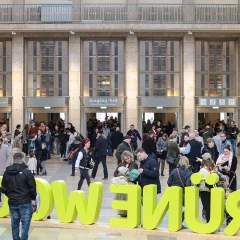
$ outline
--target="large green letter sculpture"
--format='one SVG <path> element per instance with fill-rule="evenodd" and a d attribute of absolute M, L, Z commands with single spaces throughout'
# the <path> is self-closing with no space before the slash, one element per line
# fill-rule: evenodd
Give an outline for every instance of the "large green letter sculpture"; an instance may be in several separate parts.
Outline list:
<path fill-rule="evenodd" d="M 37 190 L 40 196 L 40 207 L 37 212 L 34 213 L 32 219 L 32 220 L 36 221 L 41 220 L 48 217 L 51 213 L 52 212 L 54 207 L 54 203 L 51 185 L 45 180 L 40 178 L 36 178 L 36 184 Z"/>
<path fill-rule="evenodd" d="M 240 227 L 240 191 L 235 191 L 228 196 L 226 203 L 226 209 L 230 216 L 233 218 L 229 225 L 225 228 L 224 233 L 229 236 L 233 236 L 234 235 L 239 231 Z"/>
<path fill-rule="evenodd" d="M 157 185 L 149 185 L 144 187 L 143 194 L 143 228 L 150 230 L 154 229 L 158 227 L 162 221 L 168 209 L 169 209 L 168 222 L 168 227 L 169 231 L 176 232 L 182 228 L 182 188 L 178 187 L 171 187 L 166 189 L 158 204 L 157 203 Z"/>
<path fill-rule="evenodd" d="M 136 185 L 113 185 L 113 183 L 110 187 L 110 191 L 113 193 L 118 193 L 127 194 L 127 201 L 123 201 L 117 200 L 112 201 L 112 208 L 116 210 L 127 210 L 127 217 L 125 218 L 110 218 L 110 219 L 109 223 L 111 227 L 128 228 L 134 228 L 140 225 L 141 219 L 141 190 L 140 186 Z"/>
<path fill-rule="evenodd" d="M 195 187 L 185 187 L 185 218 L 187 226 L 194 232 L 199 233 L 205 234 L 209 234 L 214 232 L 220 228 L 223 223 L 224 219 L 224 188 L 211 188 L 211 210 L 210 214 L 211 214 L 210 220 L 208 223 L 204 223 L 200 220 L 199 215 L 199 188 L 194 186 Z M 207 184 L 212 185 L 216 184 L 219 180 L 218 174 L 209 174 L 206 178 Z M 191 176 L 191 181 L 195 184 L 199 184 L 202 180 L 204 176 L 202 174 L 196 173 Z"/>
<path fill-rule="evenodd" d="M 72 191 L 68 200 L 68 197 L 66 183 L 63 181 L 54 181 L 52 184 L 52 189 L 57 213 L 59 221 L 63 223 L 69 223 L 75 221 L 78 213 L 79 220 L 82 224 L 89 225 L 94 223 L 98 220 L 100 212 L 102 201 L 104 187 L 103 183 L 97 182 L 90 184 L 88 202 L 84 191 Z"/>
<path fill-rule="evenodd" d="M 8 199 L 6 195 L 4 193 L 4 202 L 1 208 L 0 209 L 0 218 L 6 217 L 10 214 L 9 212 Z M 3 178 L 1 175 L 0 180 L 0 185 L 1 187 L 2 179 Z"/>

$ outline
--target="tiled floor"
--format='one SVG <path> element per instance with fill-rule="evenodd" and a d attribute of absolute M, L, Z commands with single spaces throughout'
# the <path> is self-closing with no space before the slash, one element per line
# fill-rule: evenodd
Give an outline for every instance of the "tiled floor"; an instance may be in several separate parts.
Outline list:
<path fill-rule="evenodd" d="M 180 238 L 171 237 L 173 238 L 166 237 L 152 236 L 139 236 L 133 235 L 121 234 L 121 231 L 114 233 L 104 233 L 94 232 L 86 230 L 67 229 L 55 228 L 49 228 L 31 227 L 30 234 L 30 240 L 40 239 L 47 240 L 47 239 L 51 240 L 58 239 L 56 240 L 87 239 L 93 239 L 104 240 L 108 239 L 141 240 L 180 240 Z M 66 181 L 69 192 L 77 189 L 77 184 L 79 179 L 79 175 L 74 177 L 70 176 L 71 171 L 71 167 L 65 162 L 60 161 L 58 158 L 53 158 L 47 162 L 48 176 L 42 177 L 51 183 L 56 180 L 62 180 Z M 110 180 L 113 176 L 113 172 L 117 166 L 117 163 L 113 161 L 112 157 L 108 157 L 107 162 L 109 174 L 109 180 L 104 182 L 104 197 L 102 202 L 102 206 L 99 219 L 99 222 L 107 224 L 110 217 L 118 215 L 116 211 L 111 209 L 111 202 L 114 198 L 114 194 L 110 193 L 109 186 Z M 12 239 L 11 230 L 10 226 L 4 225 L 0 225 L 0 240 L 8 240 Z M 166 183 L 168 178 L 168 168 L 165 171 L 165 176 L 160 178 L 163 192 L 166 187 L 167 187 Z M 100 166 L 97 176 L 95 181 L 100 181 L 103 176 L 102 166 Z M 161 227 L 167 228 L 167 216 L 166 216 L 160 226 Z M 88 187 L 85 181 L 82 189 L 87 193 L 88 191 Z M 56 213 L 54 209 L 51 215 L 51 219 L 57 219 Z M 237 176 L 240 172 L 240 168 L 238 168 Z"/>

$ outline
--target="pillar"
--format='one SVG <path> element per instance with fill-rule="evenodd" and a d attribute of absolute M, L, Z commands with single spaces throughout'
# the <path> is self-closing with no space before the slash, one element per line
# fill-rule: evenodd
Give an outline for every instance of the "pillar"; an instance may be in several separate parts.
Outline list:
<path fill-rule="evenodd" d="M 80 59 L 81 61 L 80 54 L 80 36 L 77 34 L 69 36 L 69 97 L 70 95 L 69 102 L 69 122 L 71 122 L 75 127 L 77 131 L 80 131 L 80 79 Z"/>
<path fill-rule="evenodd" d="M 126 133 L 126 131 L 130 129 L 130 125 L 134 123 L 136 130 L 140 130 L 139 122 L 138 109 L 138 77 L 138 39 L 136 35 L 132 35 L 128 34 L 126 38 L 126 87 L 125 85 L 127 99 L 126 100 L 126 122 L 125 126 L 126 128 L 124 132 Z"/>
<path fill-rule="evenodd" d="M 195 124 L 195 39 L 193 35 L 188 35 L 187 32 L 184 36 L 183 41 L 183 90 L 184 94 L 183 107 L 183 124 L 185 125 L 189 125 L 193 128 L 192 129 L 196 127 Z"/>
<path fill-rule="evenodd" d="M 19 124 L 23 127 L 24 115 L 24 106 L 23 101 L 24 91 L 23 87 L 24 83 L 23 73 L 24 75 L 24 42 L 23 33 L 18 32 L 12 39 L 12 97 L 13 95 L 12 102 L 12 129 L 15 129 L 16 125 Z"/>

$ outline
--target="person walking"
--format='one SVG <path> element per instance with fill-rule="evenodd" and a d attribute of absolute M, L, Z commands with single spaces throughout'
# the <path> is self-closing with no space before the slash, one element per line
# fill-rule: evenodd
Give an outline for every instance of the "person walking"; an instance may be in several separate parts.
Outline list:
<path fill-rule="evenodd" d="M 130 130 L 127 133 L 127 135 L 131 137 L 131 143 L 133 151 L 135 151 L 138 147 L 137 140 L 138 138 L 141 142 L 142 140 L 142 139 L 139 133 L 135 128 L 133 124 L 130 126 Z"/>
<path fill-rule="evenodd" d="M 92 155 L 90 151 L 89 152 L 90 144 L 91 144 L 90 139 L 86 138 L 82 140 L 81 145 L 81 150 L 79 151 L 75 165 L 75 172 L 77 175 L 79 169 L 80 171 L 80 179 L 78 183 L 78 187 L 77 190 L 81 190 L 82 185 L 84 180 L 86 179 L 88 186 L 89 186 L 91 182 L 89 174 L 89 168 L 90 170 L 93 166 Z"/>
<path fill-rule="evenodd" d="M 102 162 L 104 177 L 103 176 L 102 180 L 108 180 L 108 173 L 106 161 L 107 151 L 107 141 L 105 136 L 102 131 L 98 131 L 96 143 L 95 149 L 94 151 L 95 163 L 91 176 L 91 178 L 95 179 L 96 175 L 100 162 Z"/>
<path fill-rule="evenodd" d="M 161 166 L 161 176 L 164 176 L 165 160 L 166 162 L 167 152 L 167 148 L 168 136 L 165 132 L 160 139 L 159 137 L 159 139 L 156 145 L 158 156 L 158 165 L 160 170 L 160 164 Z"/>
<path fill-rule="evenodd" d="M 71 176 L 75 176 L 75 166 L 79 151 L 80 151 L 81 147 L 80 137 L 79 136 L 75 136 L 75 139 L 74 140 L 69 147 L 69 152 L 71 152 L 72 150 L 73 154 L 72 159 L 70 159 L 71 161 L 72 167 L 72 171 Z"/>
<path fill-rule="evenodd" d="M 121 144 L 123 140 L 123 133 L 121 132 L 119 127 L 117 127 L 115 131 L 116 132 L 113 132 L 110 138 L 110 139 L 112 143 L 112 147 L 114 151 L 113 154 L 113 158 L 116 162 L 117 158 L 116 157 L 116 152 L 119 144 Z"/>
<path fill-rule="evenodd" d="M 32 201 L 36 201 L 36 183 L 32 173 L 27 168 L 27 167 L 23 162 L 23 157 L 21 153 L 15 153 L 13 157 L 13 165 L 7 167 L 5 172 L 3 176 L 1 189 L 4 194 L 8 197 L 8 203 L 10 211 L 12 234 L 13 240 L 20 240 L 18 239 L 27 240 L 28 238 L 28 234 L 31 222 L 33 211 Z M 21 234 L 21 238 L 19 235 L 19 230 L 20 220 L 22 225 Z"/>
<path fill-rule="evenodd" d="M 36 174 L 37 162 L 36 158 L 35 157 L 33 150 L 31 153 L 30 151 L 30 157 L 28 161 L 28 165 L 27 163 L 28 168 L 32 173 L 34 175 Z"/>
<path fill-rule="evenodd" d="M 29 136 L 28 134 L 29 130 L 29 126 L 27 123 L 24 127 L 23 131 L 22 132 L 22 150 L 26 155 L 27 156 L 29 152 L 28 150 L 29 140 Z"/>
<path fill-rule="evenodd" d="M 237 136 L 239 132 L 239 130 L 236 126 L 234 121 L 232 121 L 231 120 L 230 125 L 227 131 L 228 138 L 231 143 L 233 152 L 234 155 L 236 152 L 236 146 Z"/>
<path fill-rule="evenodd" d="M 42 175 L 47 175 L 46 164 L 46 162 L 48 158 L 48 151 L 46 147 L 46 143 L 44 141 L 42 144 L 42 148 L 40 158 L 40 163 L 43 170 L 42 169 L 42 174 L 40 175 L 44 176 Z"/>

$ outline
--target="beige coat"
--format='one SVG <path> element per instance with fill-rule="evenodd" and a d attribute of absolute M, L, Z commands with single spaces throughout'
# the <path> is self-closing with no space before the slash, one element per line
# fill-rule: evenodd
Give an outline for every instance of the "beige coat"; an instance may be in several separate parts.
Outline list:
<path fill-rule="evenodd" d="M 0 176 L 3 176 L 4 170 L 7 167 L 11 165 L 12 165 L 12 156 L 9 151 L 8 146 L 4 144 L 1 144 L 0 149 Z"/>

